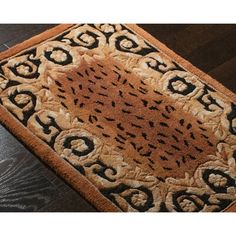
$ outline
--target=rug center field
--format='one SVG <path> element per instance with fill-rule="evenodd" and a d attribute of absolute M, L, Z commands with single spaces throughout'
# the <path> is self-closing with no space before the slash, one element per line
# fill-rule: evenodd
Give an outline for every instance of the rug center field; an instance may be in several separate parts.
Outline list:
<path fill-rule="evenodd" d="M 105 142 L 116 147 L 121 152 L 123 152 L 127 162 L 133 165 L 137 165 L 160 179 L 168 177 L 184 177 L 185 172 L 193 174 L 197 166 L 209 160 L 208 155 L 213 154 L 216 150 L 216 140 L 209 130 L 198 120 L 193 116 L 184 113 L 166 96 L 152 88 L 137 76 L 126 70 L 119 64 L 110 58 L 105 60 L 98 60 L 88 63 L 83 59 L 78 67 L 59 74 L 54 78 L 50 89 L 53 93 L 56 99 L 60 101 L 61 105 L 68 109 L 78 118 L 80 122 L 86 123 L 90 132 L 105 140 Z M 78 148 L 83 148 L 80 144 Z M 179 86 L 177 82 L 175 86 Z"/>

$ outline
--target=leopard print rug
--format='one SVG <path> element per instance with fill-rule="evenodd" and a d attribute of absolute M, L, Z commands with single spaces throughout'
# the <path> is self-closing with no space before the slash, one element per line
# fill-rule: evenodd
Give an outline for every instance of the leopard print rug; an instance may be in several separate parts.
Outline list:
<path fill-rule="evenodd" d="M 36 137 L 43 141 L 43 145 L 48 147 L 61 159 L 80 174 L 77 178 L 86 178 L 89 184 L 94 186 L 105 199 L 119 210 L 126 211 L 156 212 L 161 211 L 225 211 L 236 199 L 236 104 L 234 99 L 189 70 L 163 50 L 164 46 L 153 43 L 131 26 L 127 25 L 112 25 L 108 24 L 94 25 L 73 25 L 61 32 L 32 46 L 1 60 L 0 67 L 0 104 Z"/>

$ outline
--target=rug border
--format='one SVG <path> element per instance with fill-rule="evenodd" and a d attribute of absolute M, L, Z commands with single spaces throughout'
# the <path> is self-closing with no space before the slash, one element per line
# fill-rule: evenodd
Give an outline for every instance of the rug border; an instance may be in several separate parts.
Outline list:
<path fill-rule="evenodd" d="M 77 191 L 89 202 L 100 211 L 117 212 L 121 211 L 118 207 L 100 193 L 99 190 L 82 175 L 63 159 L 58 158 L 57 154 L 41 140 L 20 123 L 6 108 L 1 105 L 0 108 L 0 122 L 5 127 L 31 151 L 40 159 L 48 165 L 55 172 Z M 235 94 L 220 83 L 190 63 L 190 62 L 178 55 L 158 40 L 137 25 L 131 24 L 125 24 L 129 28 L 151 43 L 186 69 L 208 83 L 230 100 L 236 100 L 236 94 Z M 44 41 L 72 27 L 75 24 L 62 24 L 45 31 L 1 53 L 0 54 L 0 60 L 7 58 Z M 236 203 L 232 203 L 223 211 L 236 211 Z M 35 146 L 35 139 L 37 143 Z"/>

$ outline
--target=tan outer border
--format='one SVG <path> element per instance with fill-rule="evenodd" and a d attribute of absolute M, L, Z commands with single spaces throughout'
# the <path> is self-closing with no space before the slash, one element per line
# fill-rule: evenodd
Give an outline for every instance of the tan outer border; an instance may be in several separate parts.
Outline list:
<path fill-rule="evenodd" d="M 100 211 L 105 211 L 112 212 L 121 211 L 114 204 L 102 195 L 96 187 L 92 184 L 82 175 L 69 164 L 58 156 L 54 151 L 25 127 L 9 112 L 4 107 L 0 105 L 0 122 L 21 141 L 43 161 L 48 165 L 59 175 L 65 180 L 86 199 Z M 236 95 L 211 77 L 194 66 L 189 62 L 178 55 L 168 48 L 163 44 L 138 26 L 131 24 L 126 25 L 132 30 L 148 41 L 159 49 L 169 57 L 190 72 L 196 75 L 216 89 L 217 91 L 222 93 L 227 99 L 236 101 Z M 69 24 L 65 25 L 63 24 L 50 29 L 23 42 L 11 48 L 4 52 L 0 53 L 0 60 L 10 57 L 20 52 L 54 36 L 73 26 L 73 24 Z M 236 211 L 236 203 L 232 203 L 225 211 Z"/>

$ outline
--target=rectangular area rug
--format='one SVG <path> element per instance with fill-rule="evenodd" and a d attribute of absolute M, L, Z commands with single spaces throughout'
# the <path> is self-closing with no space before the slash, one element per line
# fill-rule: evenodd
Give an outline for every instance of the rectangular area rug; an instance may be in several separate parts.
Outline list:
<path fill-rule="evenodd" d="M 136 25 L 82 24 L 80 25 L 60 25 L 26 41 L 0 54 L 0 121 L 15 136 L 100 211 L 161 212 L 197 212 L 236 211 L 236 95 L 176 54 Z"/>

